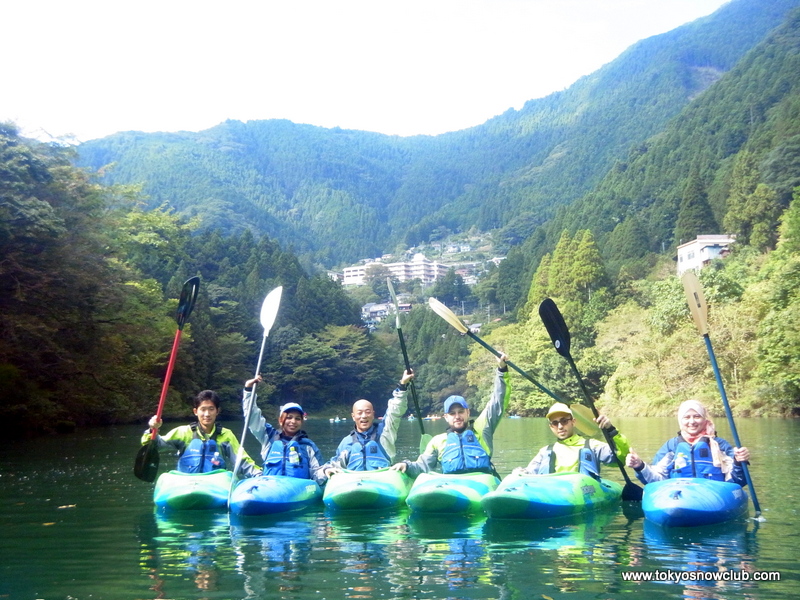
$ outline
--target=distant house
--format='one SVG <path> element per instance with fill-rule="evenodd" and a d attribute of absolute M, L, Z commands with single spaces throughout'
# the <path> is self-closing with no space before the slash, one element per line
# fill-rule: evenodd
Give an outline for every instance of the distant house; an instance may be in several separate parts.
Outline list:
<path fill-rule="evenodd" d="M 735 242 L 735 235 L 698 235 L 695 240 L 678 246 L 677 251 L 677 273 L 680 277 L 684 272 L 690 269 L 700 270 L 714 259 L 723 258 L 730 252 L 729 246 Z"/>

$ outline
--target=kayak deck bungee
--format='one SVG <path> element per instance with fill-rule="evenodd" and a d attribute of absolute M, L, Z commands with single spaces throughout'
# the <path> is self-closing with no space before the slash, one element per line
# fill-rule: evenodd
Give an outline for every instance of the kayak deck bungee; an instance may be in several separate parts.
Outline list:
<path fill-rule="evenodd" d="M 156 506 L 163 509 L 186 510 L 214 510 L 227 508 L 229 492 L 233 474 L 229 471 L 220 469 L 205 473 L 183 473 L 175 470 L 166 472 L 159 476 L 154 491 L 154 502 Z"/>
<path fill-rule="evenodd" d="M 483 473 L 449 474 L 431 473 L 421 473 L 415 480 L 406 500 L 407 505 L 415 512 L 428 513 L 453 513 L 469 514 L 481 512 L 481 498 L 498 486 L 499 480 L 493 474 Z"/>
<path fill-rule="evenodd" d="M 334 509 L 347 510 L 396 508 L 403 505 L 411 486 L 411 479 L 403 473 L 389 468 L 384 468 L 379 470 L 365 471 L 356 471 L 344 470 L 333 475 L 326 484 L 323 496 L 323 501 L 326 507 Z"/>
<path fill-rule="evenodd" d="M 647 520 L 665 527 L 689 527 L 718 524 L 738 518 L 747 514 L 748 497 L 744 489 L 736 483 L 697 478 L 673 478 L 646 484 L 642 501 L 642 509 Z"/>
<path fill-rule="evenodd" d="M 509 519 L 534 519 L 564 517 L 601 509 L 617 504 L 621 499 L 622 486 L 615 482 L 603 479 L 598 480 L 590 476 L 572 472 L 542 475 L 512 474 L 505 477 L 496 490 L 489 493 L 482 499 L 481 506 L 489 517 Z"/>
<path fill-rule="evenodd" d="M 263 475 L 242 480 L 236 484 L 231 494 L 229 506 L 232 514 L 239 515 L 262 515 L 286 512 L 303 509 L 319 502 L 322 496 L 322 489 L 314 480 L 275 475 Z"/>

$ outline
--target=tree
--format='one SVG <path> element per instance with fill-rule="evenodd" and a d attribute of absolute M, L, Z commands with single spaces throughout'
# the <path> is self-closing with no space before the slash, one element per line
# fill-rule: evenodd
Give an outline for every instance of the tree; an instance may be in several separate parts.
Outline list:
<path fill-rule="evenodd" d="M 695 169 L 693 170 L 687 183 L 679 209 L 674 234 L 675 243 L 679 245 L 694 240 L 698 235 L 718 233 L 718 225 L 713 214 L 702 179 Z"/>

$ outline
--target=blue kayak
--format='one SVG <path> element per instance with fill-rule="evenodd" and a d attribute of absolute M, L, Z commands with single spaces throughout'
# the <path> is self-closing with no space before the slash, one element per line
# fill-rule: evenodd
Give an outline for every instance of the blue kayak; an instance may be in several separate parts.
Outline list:
<path fill-rule="evenodd" d="M 369 471 L 356 471 L 344 470 L 333 475 L 326 483 L 323 498 L 325 506 L 332 509 L 349 510 L 378 509 L 396 508 L 402 505 L 408 495 L 411 484 L 410 478 L 403 473 L 387 468 Z"/>
<path fill-rule="evenodd" d="M 571 472 L 560 473 L 540 475 L 512 474 L 506 476 L 497 488 L 482 498 L 481 505 L 488 516 L 494 518 L 519 519 L 533 519 L 562 517 L 579 514 L 604 508 L 615 505 L 620 501 L 622 490 L 621 484 L 603 479 L 598 480 L 583 474 Z"/>
<path fill-rule="evenodd" d="M 483 473 L 450 474 L 430 473 L 421 473 L 415 480 L 406 500 L 407 505 L 415 512 L 426 513 L 469 514 L 481 513 L 481 499 L 488 493 L 495 489 L 500 482 L 494 475 Z"/>
<path fill-rule="evenodd" d="M 724 482 L 700 478 L 673 478 L 647 484 L 644 489 L 642 508 L 646 519 L 664 527 L 689 527 L 718 524 L 738 518 L 747 514 L 748 497 L 744 489 L 736 483 Z"/>
<path fill-rule="evenodd" d="M 274 475 L 267 475 L 244 479 L 237 483 L 230 497 L 230 510 L 233 515 L 262 515 L 286 512 L 303 509 L 319 502 L 322 496 L 322 488 L 313 480 Z"/>
<path fill-rule="evenodd" d="M 159 476 L 154 489 L 154 501 L 157 507 L 163 509 L 186 510 L 218 510 L 227 508 L 229 492 L 233 474 L 229 471 L 220 469 L 206 473 L 184 473 L 177 471 L 166 472 Z"/>

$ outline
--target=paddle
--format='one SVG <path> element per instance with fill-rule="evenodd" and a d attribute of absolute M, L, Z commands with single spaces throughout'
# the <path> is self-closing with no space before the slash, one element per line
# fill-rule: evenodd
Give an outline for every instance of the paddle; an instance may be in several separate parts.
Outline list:
<path fill-rule="evenodd" d="M 282 285 L 268 293 L 263 302 L 260 314 L 260 320 L 263 330 L 263 334 L 261 346 L 254 377 L 258 377 L 260 370 L 267 338 L 277 316 L 281 298 L 282 290 Z M 254 382 L 248 404 L 244 409 L 244 426 L 237 455 L 233 472 L 234 475 L 231 481 L 231 487 L 230 492 L 232 492 L 243 459 L 245 438 L 248 428 L 251 409 L 256 397 L 256 393 L 257 381 Z"/>
<path fill-rule="evenodd" d="M 407 351 L 401 326 L 399 304 L 392 282 L 390 277 L 387 277 L 387 284 L 395 308 L 396 320 L 396 327 L 404 360 L 405 368 L 408 373 L 412 373 Z M 409 383 L 415 411 L 416 418 L 420 427 L 421 437 L 419 446 L 421 455 L 423 453 L 428 443 L 433 437 L 429 434 L 425 433 L 424 426 L 413 378 Z"/>
<path fill-rule="evenodd" d="M 167 395 L 170 381 L 176 358 L 183 327 L 194 307 L 199 289 L 200 278 L 196 276 L 187 280 L 184 284 L 180 295 L 178 307 L 176 312 L 177 328 L 172 348 L 156 414 L 156 421 L 160 421 L 163 408 Z M 140 448 L 136 456 L 134 466 L 134 475 L 142 481 L 151 482 L 155 481 L 158 472 L 159 462 L 159 453 L 157 439 L 157 428 L 151 428 L 151 440 Z"/>
<path fill-rule="evenodd" d="M 600 433 L 600 429 L 588 408 L 579 404 L 570 404 L 535 380 L 532 376 L 510 361 L 506 361 L 507 365 L 512 368 L 543 392 L 558 402 L 569 405 L 578 421 L 578 427 L 583 433 L 592 437 Z M 462 334 L 466 334 L 484 347 L 497 357 L 501 357 L 501 353 L 489 345 L 468 329 L 466 325 L 449 309 L 442 303 L 432 297 L 429 300 L 429 306 L 441 317 Z"/>
<path fill-rule="evenodd" d="M 693 270 L 683 273 L 682 280 L 691 315 L 698 330 L 704 339 L 706 347 L 714 373 L 723 404 L 736 447 L 741 447 L 740 441 L 731 409 L 728 400 L 708 331 L 707 313 L 708 309 L 700 282 Z M 744 462 L 742 466 L 746 481 L 750 490 L 755 512 L 755 519 L 760 518 L 761 510 L 748 468 L 748 463 Z"/>
<path fill-rule="evenodd" d="M 562 356 L 566 358 L 578 382 L 583 395 L 596 419 L 600 415 L 593 400 L 589 394 L 570 352 L 571 336 L 561 313 L 553 300 L 547 297 L 539 306 L 539 315 L 547 330 L 557 352 Z M 641 502 L 643 492 L 641 487 L 632 482 L 616 453 L 616 449 L 611 435 L 606 429 L 602 429 L 603 435 L 614 453 L 615 460 L 626 483 L 623 488 L 622 497 L 623 501 L 632 501 Z"/>

